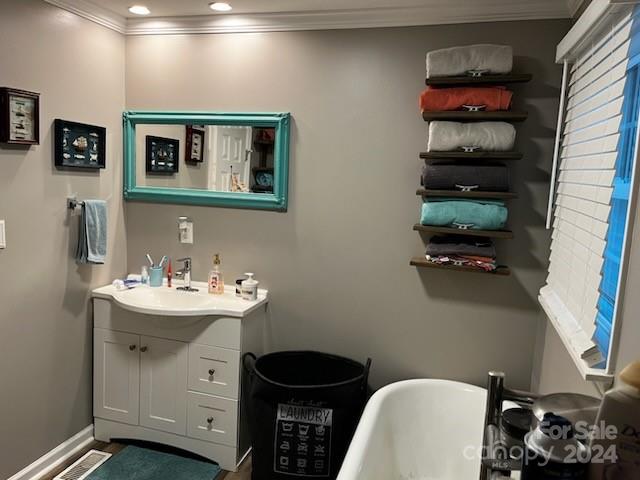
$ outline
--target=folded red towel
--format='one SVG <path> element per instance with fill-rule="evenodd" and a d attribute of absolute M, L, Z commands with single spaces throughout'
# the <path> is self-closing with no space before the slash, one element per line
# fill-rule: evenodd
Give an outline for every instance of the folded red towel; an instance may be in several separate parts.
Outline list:
<path fill-rule="evenodd" d="M 486 105 L 486 111 L 510 110 L 513 93 L 504 87 L 467 87 L 445 88 L 437 88 L 430 86 L 420 94 L 419 103 L 421 111 L 446 111 L 461 110 L 464 105 Z"/>

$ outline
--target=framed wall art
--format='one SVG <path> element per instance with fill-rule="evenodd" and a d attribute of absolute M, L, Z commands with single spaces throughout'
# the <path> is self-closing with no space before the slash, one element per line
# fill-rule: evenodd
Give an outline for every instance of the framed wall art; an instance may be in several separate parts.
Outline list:
<path fill-rule="evenodd" d="M 205 138 L 205 131 L 202 127 L 187 125 L 186 128 L 186 137 L 185 160 L 186 163 L 196 164 L 204 162 Z"/>
<path fill-rule="evenodd" d="M 170 175 L 179 172 L 179 140 L 175 139 L 146 135 L 146 172 L 152 174 L 161 174 Z"/>
<path fill-rule="evenodd" d="M 39 93 L 15 89 L 7 87 L 0 87 L 0 142 L 9 144 L 24 145 L 39 145 Z"/>
<path fill-rule="evenodd" d="M 54 122 L 54 163 L 57 168 L 104 169 L 106 166 L 106 128 L 98 126 L 57 119 Z"/>

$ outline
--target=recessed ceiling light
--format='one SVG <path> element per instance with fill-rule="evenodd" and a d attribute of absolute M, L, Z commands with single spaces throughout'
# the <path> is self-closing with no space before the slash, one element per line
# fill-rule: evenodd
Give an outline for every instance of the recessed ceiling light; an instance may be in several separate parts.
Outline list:
<path fill-rule="evenodd" d="M 141 5 L 135 5 L 128 8 L 129 12 L 136 15 L 146 15 L 150 14 L 150 10 L 145 6 Z"/>
<path fill-rule="evenodd" d="M 209 4 L 209 7 L 213 10 L 219 12 L 227 12 L 232 10 L 232 8 L 230 4 L 223 2 L 214 2 Z"/>

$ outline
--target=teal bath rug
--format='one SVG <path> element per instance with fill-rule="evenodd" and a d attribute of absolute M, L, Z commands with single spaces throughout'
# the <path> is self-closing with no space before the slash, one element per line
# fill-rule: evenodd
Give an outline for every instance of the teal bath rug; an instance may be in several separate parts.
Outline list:
<path fill-rule="evenodd" d="M 217 465 L 203 461 L 130 445 L 113 456 L 95 471 L 90 474 L 87 480 L 214 480 L 222 470 Z"/>

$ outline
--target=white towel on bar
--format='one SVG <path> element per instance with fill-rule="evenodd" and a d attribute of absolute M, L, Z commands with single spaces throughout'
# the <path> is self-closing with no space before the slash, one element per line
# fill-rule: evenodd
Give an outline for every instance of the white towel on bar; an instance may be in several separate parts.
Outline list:
<path fill-rule="evenodd" d="M 508 151 L 513 150 L 516 136 L 516 130 L 512 124 L 504 122 L 482 122 L 466 123 L 443 121 L 433 121 L 429 123 L 428 151 L 456 151 L 464 147 L 476 147 L 484 151 Z"/>
<path fill-rule="evenodd" d="M 449 76 L 465 75 L 469 70 L 484 70 L 492 74 L 506 74 L 512 72 L 513 62 L 513 51 L 511 46 L 486 44 L 475 45 L 447 48 L 428 52 L 426 58 L 427 78 Z"/>

